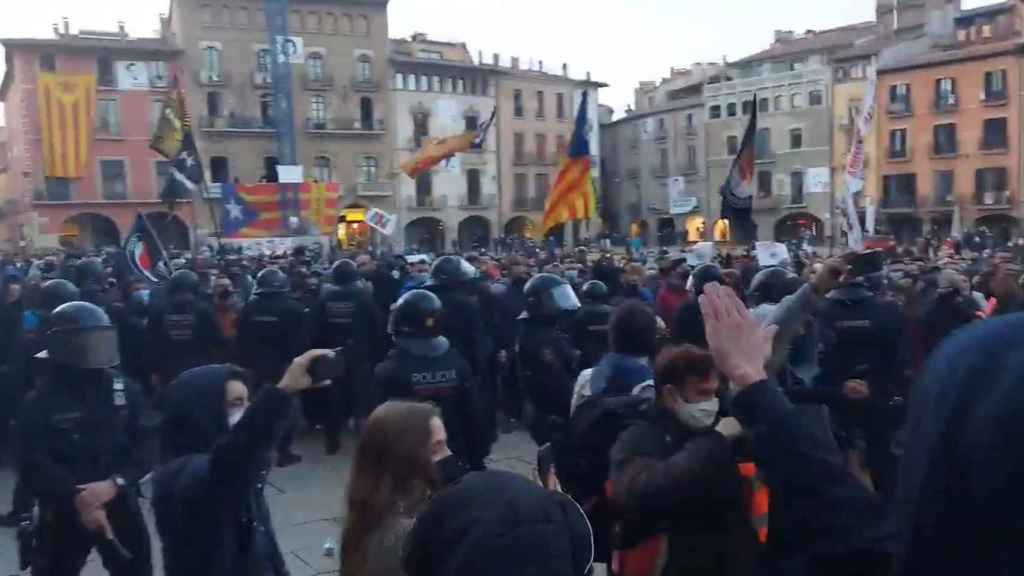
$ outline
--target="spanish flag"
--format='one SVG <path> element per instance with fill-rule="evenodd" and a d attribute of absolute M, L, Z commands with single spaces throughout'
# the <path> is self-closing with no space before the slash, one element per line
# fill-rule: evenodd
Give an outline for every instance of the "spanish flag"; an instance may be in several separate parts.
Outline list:
<path fill-rule="evenodd" d="M 96 80 L 94 75 L 67 75 L 51 73 L 39 73 L 37 96 L 38 110 L 42 132 L 42 142 L 45 177 L 75 179 L 82 178 L 93 133 L 96 102 Z"/>
<path fill-rule="evenodd" d="M 584 90 L 567 156 L 563 161 L 553 187 L 547 198 L 541 231 L 544 235 L 553 227 L 571 221 L 592 219 L 596 213 L 595 193 L 591 175 L 590 147 L 587 136 L 588 122 L 587 107 L 588 93 Z"/>

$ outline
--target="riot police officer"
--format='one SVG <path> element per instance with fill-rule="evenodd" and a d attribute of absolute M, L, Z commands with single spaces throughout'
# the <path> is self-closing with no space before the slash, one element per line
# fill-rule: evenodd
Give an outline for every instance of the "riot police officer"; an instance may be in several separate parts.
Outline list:
<path fill-rule="evenodd" d="M 40 511 L 37 545 L 32 558 L 32 573 L 38 576 L 78 575 L 92 549 L 96 547 L 108 572 L 114 575 L 146 575 L 152 573 L 149 536 L 137 499 L 137 482 L 149 470 L 145 431 L 141 423 L 142 404 L 138 388 L 113 368 L 120 363 L 116 331 L 103 309 L 87 302 L 71 302 L 54 309 L 48 334 L 46 355 L 51 365 L 48 381 L 26 403 L 19 421 L 21 468 L 27 487 L 39 499 Z"/>
<path fill-rule="evenodd" d="M 880 297 L 870 288 L 871 276 L 883 272 L 882 252 L 875 250 L 859 254 L 854 258 L 841 286 L 828 294 L 818 317 L 818 330 L 821 341 L 820 370 L 814 381 L 816 388 L 831 390 L 830 403 L 841 427 L 841 436 L 847 449 L 859 451 L 860 443 L 864 444 L 866 463 L 878 492 L 889 495 L 895 480 L 896 460 L 892 451 L 892 437 L 905 397 L 905 371 L 908 364 L 904 339 L 905 328 L 899 304 Z"/>
<path fill-rule="evenodd" d="M 581 293 L 583 304 L 578 313 L 574 316 L 571 327 L 571 333 L 573 344 L 580 352 L 579 370 L 592 368 L 609 349 L 608 328 L 613 309 L 608 303 L 610 296 L 609 290 L 603 282 L 597 280 L 593 280 L 586 283 L 582 288 Z"/>
<path fill-rule="evenodd" d="M 691 289 L 694 297 L 680 306 L 673 323 L 672 330 L 673 341 L 678 344 L 690 344 L 706 349 L 708 346 L 698 298 L 703 294 L 703 286 L 714 282 L 725 285 L 725 281 L 721 269 L 717 264 L 707 263 L 697 267 L 690 276 Z"/>
<path fill-rule="evenodd" d="M 152 310 L 147 324 L 149 365 L 154 373 L 154 387 L 168 384 L 182 372 L 188 369 L 212 363 L 226 344 L 210 308 L 199 300 L 200 288 L 199 278 L 195 272 L 186 269 L 176 271 L 166 285 L 166 302 Z"/>
<path fill-rule="evenodd" d="M 308 349 L 305 311 L 301 304 L 289 297 L 291 286 L 288 276 L 278 268 L 270 267 L 263 270 L 257 275 L 254 298 L 245 304 L 239 316 L 237 340 L 239 363 L 254 374 L 257 387 L 272 385 L 281 379 L 292 360 Z M 279 466 L 289 466 L 302 460 L 291 450 L 297 415 L 293 416 L 283 431 L 277 447 Z"/>
<path fill-rule="evenodd" d="M 375 382 L 384 400 L 397 399 L 412 399 L 434 403 L 439 406 L 448 436 L 448 443 L 454 455 L 474 469 L 483 469 L 483 464 L 490 441 L 482 427 L 473 375 L 467 362 L 440 332 L 443 304 L 436 295 L 424 290 L 413 290 L 399 299 L 390 315 L 389 330 L 395 339 L 397 345 L 385 361 L 375 368 Z"/>
<path fill-rule="evenodd" d="M 517 344 L 517 356 L 519 367 L 519 379 L 534 410 L 529 424 L 532 438 L 540 445 L 549 442 L 556 427 L 569 418 L 574 381 L 578 371 L 579 351 L 575 349 L 563 328 L 567 316 L 580 308 L 579 301 L 566 280 L 552 274 L 542 273 L 532 278 L 525 286 L 526 310 L 521 317 L 522 325 Z"/>
<path fill-rule="evenodd" d="M 313 326 L 313 342 L 316 347 L 326 349 L 344 348 L 345 375 L 324 392 L 312 391 L 305 393 L 310 400 L 326 393 L 328 402 L 325 426 L 325 447 L 328 454 L 335 454 L 339 449 L 343 424 L 351 417 L 363 420 L 373 408 L 372 367 L 382 354 L 383 344 L 383 317 L 371 293 L 364 285 L 357 265 L 353 260 L 341 259 L 333 265 L 331 271 L 332 284 L 319 299 L 312 314 Z"/>
<path fill-rule="evenodd" d="M 81 289 L 81 297 L 83 301 L 89 302 L 106 309 L 109 304 L 105 294 L 107 276 L 103 262 L 99 258 L 91 257 L 80 260 L 75 266 L 75 284 Z"/>

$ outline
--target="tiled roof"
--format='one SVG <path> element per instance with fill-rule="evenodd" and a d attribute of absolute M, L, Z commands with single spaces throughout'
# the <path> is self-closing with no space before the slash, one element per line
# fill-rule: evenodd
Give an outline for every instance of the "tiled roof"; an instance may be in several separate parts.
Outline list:
<path fill-rule="evenodd" d="M 950 49 L 936 48 L 929 52 L 910 57 L 881 66 L 879 71 L 891 71 L 929 66 L 988 57 L 1010 53 L 1024 49 L 1024 42 L 1017 40 L 1013 40 L 996 43 L 982 44 L 960 48 Z"/>
<path fill-rule="evenodd" d="M 876 22 L 870 21 L 819 31 L 804 37 L 786 41 L 777 42 L 769 48 L 742 59 L 737 62 L 741 64 L 750 63 L 806 53 L 817 52 L 846 47 L 852 45 L 859 39 L 867 37 L 876 33 Z"/>
<path fill-rule="evenodd" d="M 14 38 L 0 39 L 0 43 L 6 48 L 49 48 L 61 50 L 66 49 L 113 50 L 159 52 L 171 54 L 181 52 L 181 49 L 160 38 L 129 38 L 125 39 L 115 38 L 94 38 L 67 37 L 63 38 L 38 39 L 34 38 Z"/>
<path fill-rule="evenodd" d="M 1012 9 L 1017 2 L 1016 0 L 1006 0 L 1008 1 L 999 2 L 970 9 L 963 9 L 956 17 L 957 19 L 1001 12 Z"/>

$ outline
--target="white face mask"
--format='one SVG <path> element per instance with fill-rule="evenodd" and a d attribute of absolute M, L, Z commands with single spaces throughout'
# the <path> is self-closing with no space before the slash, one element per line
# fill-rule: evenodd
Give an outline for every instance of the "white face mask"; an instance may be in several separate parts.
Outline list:
<path fill-rule="evenodd" d="M 710 427 L 715 421 L 717 417 L 719 409 L 719 401 L 717 397 L 713 399 L 692 404 L 681 401 L 676 405 L 675 410 L 677 417 L 686 425 L 695 429 L 702 429 Z"/>
<path fill-rule="evenodd" d="M 235 427 L 242 418 L 246 411 L 247 407 L 243 406 L 241 407 L 233 408 L 229 410 L 228 415 L 228 421 L 229 429 Z"/>

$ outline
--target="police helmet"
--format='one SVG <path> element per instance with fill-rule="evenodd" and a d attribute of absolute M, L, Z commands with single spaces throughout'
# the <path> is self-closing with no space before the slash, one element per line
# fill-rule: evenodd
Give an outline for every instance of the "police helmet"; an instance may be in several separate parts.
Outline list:
<path fill-rule="evenodd" d="M 82 369 L 105 369 L 117 366 L 120 362 L 117 332 L 106 313 L 99 307 L 87 302 L 76 301 L 64 304 L 56 308 L 50 316 L 51 329 L 46 333 L 47 355 L 54 363 Z"/>
<path fill-rule="evenodd" d="M 755 305 L 767 303 L 775 305 L 791 292 L 792 284 L 791 280 L 795 275 L 782 267 L 769 267 L 757 273 L 752 280 L 748 292 L 748 296 Z"/>
<path fill-rule="evenodd" d="M 289 291 L 291 283 L 287 275 L 279 269 L 274 267 L 268 267 L 261 271 L 256 278 L 256 287 L 254 293 L 255 295 L 278 293 L 285 293 Z"/>
<path fill-rule="evenodd" d="M 47 312 L 52 312 L 58 307 L 66 303 L 78 300 L 80 299 L 80 290 L 72 283 L 63 279 L 53 279 L 43 283 L 40 288 L 40 305 L 41 309 Z"/>
<path fill-rule="evenodd" d="M 716 264 L 708 263 L 699 266 L 692 272 L 690 279 L 694 296 L 700 296 L 703 292 L 704 286 L 711 283 L 725 284 L 721 268 Z"/>
<path fill-rule="evenodd" d="M 338 286 L 353 284 L 361 279 L 357 264 L 353 260 L 347 259 L 343 259 L 336 262 L 331 269 L 332 282 Z"/>
<path fill-rule="evenodd" d="M 581 292 L 582 297 L 585 301 L 593 303 L 603 303 L 607 301 L 609 297 L 609 291 L 607 286 L 604 282 L 597 280 L 591 280 L 583 285 Z"/>
<path fill-rule="evenodd" d="M 169 295 L 190 294 L 194 295 L 199 293 L 200 285 L 200 281 L 198 275 L 192 270 L 183 269 L 174 272 L 168 282 L 167 290 Z"/>
<path fill-rule="evenodd" d="M 524 289 L 524 294 L 526 301 L 526 308 L 525 317 L 533 318 L 548 317 L 555 317 L 565 312 L 577 311 L 580 307 L 579 301 L 568 282 L 558 276 L 548 273 L 542 273 L 535 276 L 528 281 Z"/>
<path fill-rule="evenodd" d="M 463 258 L 459 256 L 447 255 L 440 258 L 436 261 L 431 269 L 430 276 L 431 285 L 452 286 L 457 285 L 477 277 L 478 270 Z"/>
<path fill-rule="evenodd" d="M 91 257 L 83 259 L 76 264 L 75 269 L 76 282 L 79 287 L 94 286 L 102 286 L 105 281 L 105 268 L 102 262 L 99 258 Z"/>
<path fill-rule="evenodd" d="M 389 332 L 396 337 L 433 338 L 441 334 L 440 318 L 442 310 L 442 303 L 437 296 L 427 290 L 412 290 L 401 297 L 393 307 L 389 321 Z"/>

